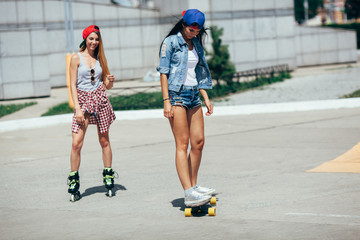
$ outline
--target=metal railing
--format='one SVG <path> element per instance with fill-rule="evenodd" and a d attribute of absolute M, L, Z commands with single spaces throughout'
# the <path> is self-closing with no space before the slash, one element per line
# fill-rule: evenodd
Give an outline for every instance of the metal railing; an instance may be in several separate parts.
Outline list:
<path fill-rule="evenodd" d="M 253 69 L 251 70 L 241 71 L 234 74 L 234 80 L 237 82 L 248 82 L 253 81 L 259 78 L 260 77 L 270 78 L 275 76 L 275 74 L 287 72 L 286 73 L 290 72 L 289 71 L 289 65 L 287 64 L 284 64 L 280 65 L 276 65 L 268 67 Z"/>

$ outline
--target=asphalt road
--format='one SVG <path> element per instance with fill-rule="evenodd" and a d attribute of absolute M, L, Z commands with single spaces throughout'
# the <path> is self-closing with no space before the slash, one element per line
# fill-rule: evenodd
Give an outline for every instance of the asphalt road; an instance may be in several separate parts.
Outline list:
<path fill-rule="evenodd" d="M 116 181 L 116 196 L 110 199 L 106 197 L 101 175 L 102 169 L 101 152 L 95 127 L 89 127 L 84 146 L 80 172 L 82 200 L 70 204 L 66 181 L 69 168 L 69 155 L 71 144 L 70 125 L 66 123 L 40 128 L 1 132 L 0 189 L 0 208 L 1 216 L 0 223 L 1 239 L 151 239 L 182 239 L 186 238 L 211 239 L 360 239 L 359 175 L 346 173 L 310 173 L 306 171 L 335 158 L 348 150 L 359 141 L 360 108 L 341 109 L 227 116 L 212 116 L 206 118 L 206 141 L 198 184 L 217 188 L 217 215 L 213 217 L 206 216 L 189 218 L 184 218 L 183 192 L 176 173 L 174 162 L 174 142 L 166 119 L 117 120 L 111 128 L 111 139 L 114 157 L 113 167 L 121 176 Z"/>

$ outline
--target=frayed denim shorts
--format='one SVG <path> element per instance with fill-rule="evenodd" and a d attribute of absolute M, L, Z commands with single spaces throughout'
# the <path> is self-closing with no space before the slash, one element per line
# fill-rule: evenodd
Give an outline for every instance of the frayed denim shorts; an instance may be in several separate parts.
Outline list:
<path fill-rule="evenodd" d="M 199 95 L 199 90 L 198 86 L 186 86 L 182 85 L 179 92 L 177 92 L 169 90 L 169 94 L 170 102 L 172 106 L 181 106 L 187 109 L 188 110 L 196 107 L 201 105 L 201 103 Z"/>

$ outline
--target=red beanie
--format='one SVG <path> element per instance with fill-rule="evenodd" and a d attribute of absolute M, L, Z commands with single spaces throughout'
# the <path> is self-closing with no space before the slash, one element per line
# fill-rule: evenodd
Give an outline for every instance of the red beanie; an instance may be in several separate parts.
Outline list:
<path fill-rule="evenodd" d="M 100 30 L 98 26 L 94 25 L 91 25 L 89 26 L 83 30 L 82 36 L 83 34 L 83 39 L 86 39 L 87 36 L 93 32 L 96 31 L 100 33 Z"/>

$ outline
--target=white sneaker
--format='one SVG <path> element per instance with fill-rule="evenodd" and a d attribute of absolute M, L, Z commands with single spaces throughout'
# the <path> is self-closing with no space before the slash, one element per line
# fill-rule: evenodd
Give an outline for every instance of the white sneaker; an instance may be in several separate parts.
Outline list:
<path fill-rule="evenodd" d="M 186 206 L 193 207 L 202 205 L 210 201 L 211 197 L 212 196 L 208 195 L 202 194 L 194 190 L 189 194 L 186 196 L 185 197 L 185 202 L 184 202 Z"/>
<path fill-rule="evenodd" d="M 203 187 L 196 185 L 194 188 L 194 190 L 198 192 L 199 193 L 207 195 L 209 195 L 215 192 L 215 189 L 211 188 Z"/>

